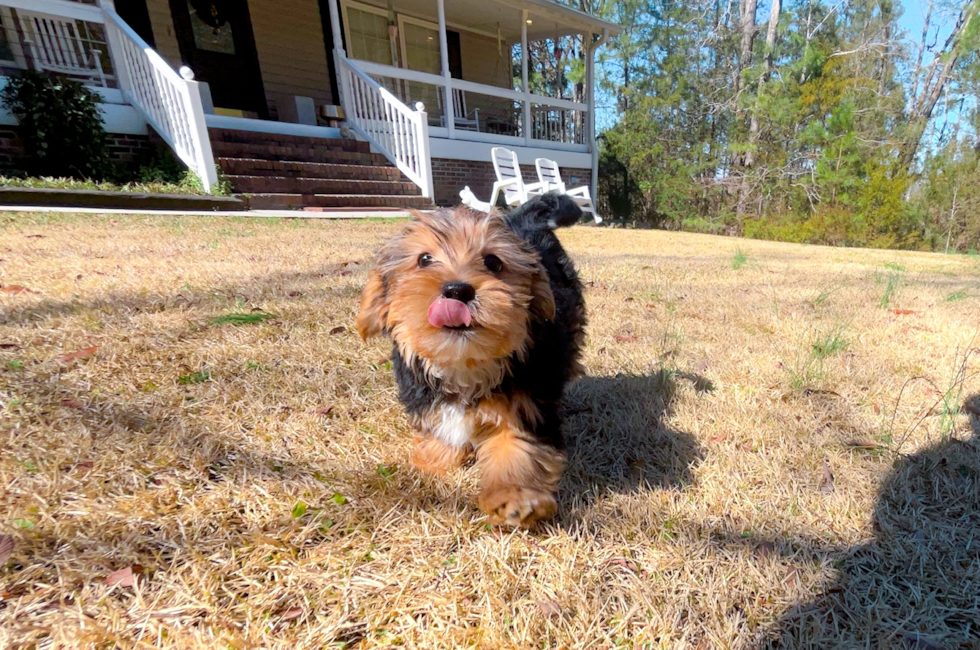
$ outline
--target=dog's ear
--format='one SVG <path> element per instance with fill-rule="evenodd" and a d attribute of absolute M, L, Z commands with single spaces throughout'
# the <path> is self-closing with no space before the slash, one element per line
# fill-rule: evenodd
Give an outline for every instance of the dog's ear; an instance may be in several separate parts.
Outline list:
<path fill-rule="evenodd" d="M 362 339 L 366 340 L 370 337 L 382 334 L 386 330 L 390 304 L 384 280 L 380 271 L 375 269 L 370 272 L 368 281 L 362 293 L 360 308 L 357 318 L 357 329 Z"/>
<path fill-rule="evenodd" d="M 546 271 L 541 264 L 537 264 L 532 275 L 531 284 L 532 299 L 530 305 L 530 312 L 533 319 L 537 321 L 546 321 L 554 319 L 556 308 L 555 301 L 548 276 Z"/>

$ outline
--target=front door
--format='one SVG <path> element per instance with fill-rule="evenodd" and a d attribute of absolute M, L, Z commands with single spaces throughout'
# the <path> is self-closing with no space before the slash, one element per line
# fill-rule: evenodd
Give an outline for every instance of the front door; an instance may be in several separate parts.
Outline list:
<path fill-rule="evenodd" d="M 196 80 L 208 83 L 215 108 L 233 109 L 255 114 L 264 119 L 268 119 L 268 110 L 248 10 L 247 0 L 170 0 L 175 31 L 183 60 L 194 71 Z"/>

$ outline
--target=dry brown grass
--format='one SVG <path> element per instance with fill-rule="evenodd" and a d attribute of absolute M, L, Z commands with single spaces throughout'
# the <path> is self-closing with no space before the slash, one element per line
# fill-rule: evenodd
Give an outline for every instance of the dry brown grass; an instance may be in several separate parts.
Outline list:
<path fill-rule="evenodd" d="M 407 464 L 411 436 L 396 399 L 384 342 L 361 344 L 351 327 L 371 253 L 398 224 L 5 216 L 0 237 L 0 281 L 35 293 L 0 292 L 0 529 L 16 544 L 0 571 L 0 647 L 83 648 L 563 647 L 714 648 L 794 647 L 871 648 L 918 647 L 980 647 L 980 446 L 973 442 L 968 414 L 945 416 L 941 394 L 953 409 L 978 392 L 978 259 L 795 246 L 675 233 L 574 228 L 561 234 L 589 285 L 590 328 L 585 360 L 590 375 L 570 390 L 565 410 L 572 451 L 559 520 L 533 533 L 490 530 L 472 503 L 475 483 L 471 468 L 442 479 L 417 475 Z M 212 318 L 257 309 L 277 316 L 252 325 L 214 324 Z M 104 585 L 107 575 L 137 564 L 143 571 L 133 587 Z M 59 360 L 59 356 L 99 346 L 89 358 Z M 892 276 L 890 301 L 880 306 Z"/>

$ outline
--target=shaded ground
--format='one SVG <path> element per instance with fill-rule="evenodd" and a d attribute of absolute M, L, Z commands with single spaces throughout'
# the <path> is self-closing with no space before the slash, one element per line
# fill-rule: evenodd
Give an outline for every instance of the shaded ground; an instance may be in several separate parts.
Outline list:
<path fill-rule="evenodd" d="M 372 252 L 398 223 L 18 216 L 0 221 L 0 531 L 15 543 L 0 570 L 0 647 L 236 648 L 407 647 L 755 648 L 759 647 L 980 648 L 977 582 L 978 447 L 966 402 L 980 390 L 980 284 L 977 258 L 793 246 L 674 233 L 577 228 L 561 233 L 589 286 L 588 376 L 570 389 L 564 408 L 571 455 L 557 521 L 534 533 L 490 531 L 472 503 L 476 476 L 468 468 L 442 480 L 419 476 L 407 466 L 410 435 L 396 399 L 384 343 L 361 344 L 351 323 Z M 141 576 L 133 587 L 104 585 L 107 575 L 133 565 Z M 213 320 L 242 313 L 244 325 Z"/>

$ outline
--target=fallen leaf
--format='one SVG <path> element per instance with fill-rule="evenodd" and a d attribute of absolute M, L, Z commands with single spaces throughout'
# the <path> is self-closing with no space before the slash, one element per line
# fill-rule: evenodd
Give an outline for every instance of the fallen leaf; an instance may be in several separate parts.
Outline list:
<path fill-rule="evenodd" d="M 868 441 L 858 440 L 852 440 L 844 443 L 844 446 L 851 449 L 866 450 L 876 450 L 881 448 L 880 445 Z"/>
<path fill-rule="evenodd" d="M 33 234 L 31 235 L 27 235 L 26 238 L 33 238 L 40 239 L 38 238 L 43 238 L 46 236 L 39 234 Z"/>
<path fill-rule="evenodd" d="M 795 587 L 799 586 L 800 581 L 799 577 L 799 573 L 798 569 L 794 566 L 788 566 L 786 572 L 784 583 L 788 585 L 788 586 Z"/>
<path fill-rule="evenodd" d="M 891 312 L 897 315 L 907 315 L 920 314 L 922 311 L 907 309 L 890 309 Z"/>
<path fill-rule="evenodd" d="M 329 332 L 330 335 L 336 335 L 345 333 L 347 331 L 345 327 L 341 326 L 339 326 L 331 329 Z"/>
<path fill-rule="evenodd" d="M 881 410 L 880 406 L 876 403 L 875 402 L 872 406 L 873 411 L 876 415 L 880 414 Z"/>
<path fill-rule="evenodd" d="M 561 614 L 561 609 L 559 604 L 552 600 L 548 600 L 544 601 L 538 601 L 537 605 L 540 613 L 546 618 L 552 618 Z"/>
<path fill-rule="evenodd" d="M 85 408 L 85 404 L 80 401 L 75 399 L 66 399 L 61 401 L 61 406 L 69 408 L 81 410 Z"/>
<path fill-rule="evenodd" d="M 344 270 L 339 273 L 340 276 L 348 276 L 352 275 L 352 271 L 348 270 Z"/>
<path fill-rule="evenodd" d="M 89 357 L 95 354 L 100 347 L 101 346 L 93 346 L 88 348 L 87 348 L 70 353 L 62 355 L 56 358 L 62 363 L 68 363 Z"/>
<path fill-rule="evenodd" d="M 607 563 L 608 566 L 617 566 L 622 567 L 626 569 L 635 574 L 639 574 L 639 570 L 637 566 L 633 561 L 628 558 L 614 558 Z"/>
<path fill-rule="evenodd" d="M 825 460 L 823 466 L 823 483 L 821 486 L 820 490 L 825 493 L 830 493 L 834 491 L 834 476 L 828 464 Z"/>
<path fill-rule="evenodd" d="M 7 535 L 0 535 L 0 565 L 3 565 L 13 552 L 15 547 L 14 537 Z"/>
<path fill-rule="evenodd" d="M 770 541 L 763 541 L 758 544 L 757 549 L 760 555 L 764 557 L 773 557 L 776 553 L 776 547 L 774 543 Z"/>
<path fill-rule="evenodd" d="M 124 587 L 132 587 L 136 582 L 144 569 L 139 565 L 133 565 L 116 571 L 111 574 L 104 579 L 103 584 L 110 586 L 118 585 Z"/>
<path fill-rule="evenodd" d="M 16 344 L 12 343 L 0 343 L 0 349 L 20 349 L 20 346 Z"/>
<path fill-rule="evenodd" d="M 0 292 L 11 294 L 32 293 L 36 293 L 36 292 L 24 286 L 20 285 L 6 285 L 1 287 L 0 288 Z"/>
<path fill-rule="evenodd" d="M 304 295 L 299 291 L 291 291 L 286 294 L 290 297 L 298 297 Z"/>
<path fill-rule="evenodd" d="M 728 432 L 726 432 L 721 435 L 710 439 L 709 438 L 709 442 L 715 443 L 719 443 L 725 441 L 728 437 Z"/>
<path fill-rule="evenodd" d="M 630 334 L 624 334 L 622 335 L 617 335 L 615 338 L 616 341 L 622 343 L 635 342 L 639 339 L 635 336 Z"/>
<path fill-rule="evenodd" d="M 632 297 L 626 297 L 624 300 L 624 302 L 634 302 L 635 299 Z"/>
<path fill-rule="evenodd" d="M 303 609 L 298 607 L 296 608 L 292 608 L 286 611 L 282 616 L 282 620 L 285 621 L 293 620 L 300 617 L 303 613 Z"/>
<path fill-rule="evenodd" d="M 331 405 L 330 407 L 325 407 L 314 409 L 313 413 L 319 415 L 331 415 L 333 408 Z"/>

